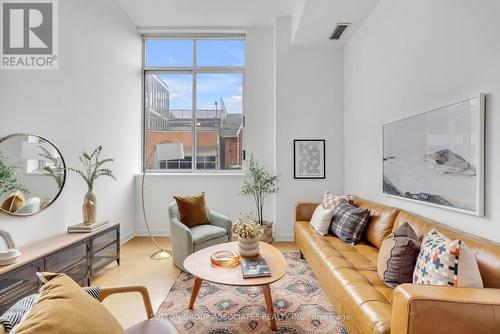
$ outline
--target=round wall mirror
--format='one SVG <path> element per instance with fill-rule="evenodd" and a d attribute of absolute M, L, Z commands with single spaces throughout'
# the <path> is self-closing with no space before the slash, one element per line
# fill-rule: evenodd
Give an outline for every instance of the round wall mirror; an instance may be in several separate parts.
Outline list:
<path fill-rule="evenodd" d="M 51 142 L 40 136 L 28 134 L 13 134 L 0 139 L 0 211 L 6 213 L 17 216 L 26 216 L 35 214 L 45 209 L 55 201 L 63 189 L 66 177 L 66 167 L 61 153 Z"/>

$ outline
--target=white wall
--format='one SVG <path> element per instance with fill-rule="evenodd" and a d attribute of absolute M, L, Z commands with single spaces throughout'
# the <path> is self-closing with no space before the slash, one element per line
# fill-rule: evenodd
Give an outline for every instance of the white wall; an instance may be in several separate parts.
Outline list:
<path fill-rule="evenodd" d="M 500 45 L 498 35 L 500 28 L 500 2 L 493 0 L 444 0 L 436 1 L 382 0 L 345 48 L 344 58 L 345 98 L 345 192 L 359 195 L 380 202 L 410 210 L 460 229 L 500 242 L 500 154 L 500 134 L 495 127 L 500 121 L 499 109 L 500 85 Z M 473 96 L 479 92 L 487 93 L 486 158 L 486 217 L 476 217 L 386 197 L 381 194 L 382 140 L 381 124 L 440 107 Z"/>
<path fill-rule="evenodd" d="M 104 155 L 117 158 L 112 167 L 119 181 L 104 179 L 98 181 L 95 190 L 98 197 L 98 219 L 122 223 L 122 237 L 129 237 L 134 234 L 135 198 L 133 176 L 140 169 L 141 135 L 141 40 L 126 15 L 110 0 L 93 1 L 59 0 L 60 58 L 58 70 L 21 70 L 0 71 L 0 136 L 18 132 L 39 134 L 53 142 L 60 150 L 69 166 L 78 166 L 77 156 L 83 148 L 89 150 L 98 145 L 104 145 Z M 86 190 L 82 180 L 70 173 L 61 195 L 55 203 L 42 213 L 26 218 L 22 218 L 0 215 L 0 229 L 9 230 L 18 246 L 52 235 L 65 232 L 67 226 L 81 222 L 81 207 Z"/>
<path fill-rule="evenodd" d="M 276 135 L 276 171 L 281 177 L 280 190 L 276 197 L 276 240 L 293 240 L 293 225 L 295 221 L 295 203 L 302 201 L 320 201 L 325 190 L 337 193 L 343 193 L 343 89 L 342 50 L 324 47 L 294 47 L 290 46 L 291 36 L 290 17 L 279 17 L 276 23 Z M 293 139 L 326 139 L 326 180 L 293 180 Z"/>
<path fill-rule="evenodd" d="M 243 106 L 246 119 L 246 126 L 244 130 L 244 147 L 248 153 L 252 152 L 270 171 L 274 170 L 274 147 L 273 143 L 274 133 L 274 36 L 272 27 L 246 29 L 246 65 Z M 169 234 L 167 207 L 174 195 L 193 194 L 205 191 L 207 204 L 214 210 L 235 219 L 242 213 L 247 213 L 255 211 L 251 197 L 240 197 L 241 186 L 243 178 L 241 175 L 211 175 L 147 174 L 145 182 L 145 193 L 147 214 L 151 229 L 154 234 L 161 235 Z M 138 236 L 147 234 L 142 215 L 142 208 L 140 204 L 141 179 L 139 175 L 136 179 L 137 202 L 136 207 L 136 228 Z M 271 197 L 267 201 L 264 209 L 265 219 L 273 220 L 274 214 L 274 204 Z"/>

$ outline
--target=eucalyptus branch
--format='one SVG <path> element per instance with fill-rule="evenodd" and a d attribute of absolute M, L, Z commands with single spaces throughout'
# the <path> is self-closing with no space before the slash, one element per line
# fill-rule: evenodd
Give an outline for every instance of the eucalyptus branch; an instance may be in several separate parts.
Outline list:
<path fill-rule="evenodd" d="M 83 166 L 83 169 L 79 169 L 70 167 L 67 170 L 75 172 L 80 175 L 89 188 L 89 191 L 92 191 L 95 183 L 97 179 L 103 176 L 106 176 L 116 180 L 111 169 L 101 167 L 106 164 L 114 161 L 114 159 L 108 158 L 101 160 L 101 153 L 103 149 L 102 146 L 98 146 L 90 155 L 87 152 L 83 151 L 82 155 L 78 157 L 80 161 Z"/>

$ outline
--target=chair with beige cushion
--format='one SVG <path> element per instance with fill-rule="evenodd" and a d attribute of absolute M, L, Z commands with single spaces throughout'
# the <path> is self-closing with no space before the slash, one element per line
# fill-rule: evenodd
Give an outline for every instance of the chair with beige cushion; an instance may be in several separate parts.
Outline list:
<path fill-rule="evenodd" d="M 144 286 L 124 286 L 122 287 L 104 287 L 100 288 L 99 296 L 96 298 L 101 302 L 106 298 L 112 295 L 124 293 L 140 293 L 142 297 L 146 313 L 148 319 L 141 322 L 125 330 L 125 334 L 154 334 L 158 333 L 171 334 L 178 334 L 179 332 L 175 326 L 167 319 L 154 319 L 154 314 L 148 291 Z M 0 322 L 0 334 L 5 334 L 5 329 Z M 74 316 L 78 319 L 78 313 L 75 313 Z"/>
<path fill-rule="evenodd" d="M 177 204 L 174 200 L 168 207 L 168 213 L 171 233 L 173 260 L 174 265 L 180 269 L 185 271 L 183 264 L 184 259 L 191 254 L 197 251 L 210 246 L 230 241 L 232 237 L 232 233 L 231 229 L 232 223 L 230 219 L 207 208 L 209 221 L 209 224 L 198 225 L 190 228 L 181 222 Z"/>

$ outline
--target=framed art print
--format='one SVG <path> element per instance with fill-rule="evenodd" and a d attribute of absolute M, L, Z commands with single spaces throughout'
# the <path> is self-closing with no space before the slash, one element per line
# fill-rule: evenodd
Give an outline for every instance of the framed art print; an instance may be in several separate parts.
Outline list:
<path fill-rule="evenodd" d="M 294 142 L 294 179 L 325 179 L 325 140 L 319 139 L 296 139 Z"/>
<path fill-rule="evenodd" d="M 383 193 L 390 196 L 423 203 L 430 205 L 479 216 L 484 216 L 484 123 L 485 113 L 484 94 L 427 112 L 383 125 Z"/>

